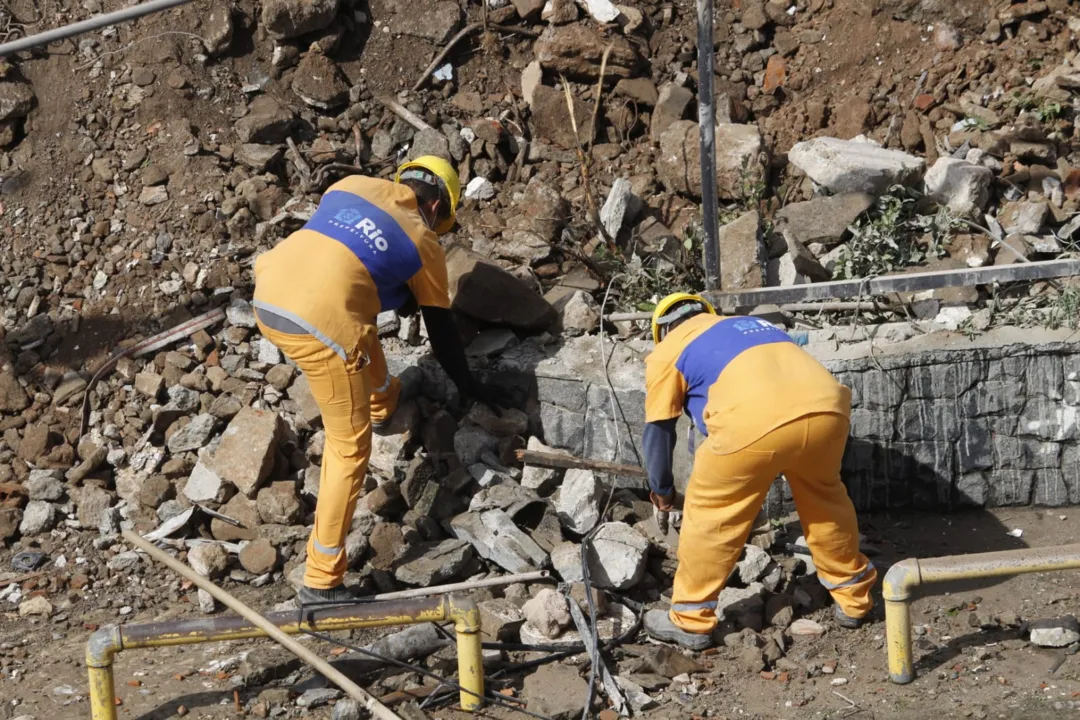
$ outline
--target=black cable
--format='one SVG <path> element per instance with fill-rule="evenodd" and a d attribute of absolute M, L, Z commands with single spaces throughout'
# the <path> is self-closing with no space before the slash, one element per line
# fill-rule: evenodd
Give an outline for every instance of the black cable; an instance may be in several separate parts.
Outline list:
<path fill-rule="evenodd" d="M 592 590 L 592 586 L 587 553 L 587 549 L 591 544 L 592 538 L 599 530 L 601 526 L 601 520 L 606 516 L 610 508 L 616 484 L 613 480 L 602 512 L 593 528 L 583 537 L 580 549 L 580 557 L 582 568 L 583 581 L 589 613 L 589 620 L 591 641 L 590 656 L 590 669 L 586 702 L 582 712 L 581 720 L 588 720 L 591 713 L 591 705 L 594 698 L 597 667 L 600 661 L 600 650 L 597 626 L 597 615 Z M 616 433 L 618 428 L 616 418 Z"/>

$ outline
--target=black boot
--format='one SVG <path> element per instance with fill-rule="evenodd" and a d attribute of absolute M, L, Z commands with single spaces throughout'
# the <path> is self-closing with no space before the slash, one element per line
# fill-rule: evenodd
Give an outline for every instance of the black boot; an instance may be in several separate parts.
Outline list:
<path fill-rule="evenodd" d="M 681 629 L 674 625 L 666 611 L 660 610 L 650 610 L 644 615 L 643 626 L 648 636 L 656 640 L 675 643 L 682 647 L 695 651 L 702 651 L 713 646 L 713 642 L 711 634 L 692 633 Z"/>
<path fill-rule="evenodd" d="M 297 600 L 304 606 L 314 608 L 355 603 L 359 598 L 343 584 L 328 589 L 317 589 L 304 586 L 297 593 Z"/>
<path fill-rule="evenodd" d="M 861 628 L 865 621 L 865 618 L 854 618 L 847 615 L 843 612 L 839 606 L 835 606 L 835 610 L 834 614 L 836 624 L 842 628 L 855 630 Z"/>

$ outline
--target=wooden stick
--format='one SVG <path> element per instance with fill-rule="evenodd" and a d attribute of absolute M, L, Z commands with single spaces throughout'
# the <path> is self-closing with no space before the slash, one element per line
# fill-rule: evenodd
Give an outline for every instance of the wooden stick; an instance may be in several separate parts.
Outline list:
<path fill-rule="evenodd" d="M 312 172 L 311 168 L 302 156 L 292 136 L 286 138 L 287 145 L 293 156 L 294 163 L 300 176 L 301 186 L 305 191 L 310 189 Z"/>
<path fill-rule="evenodd" d="M 320 673 L 365 707 L 372 715 L 382 720 L 402 720 L 402 718 L 373 697 L 338 670 L 287 634 L 260 614 L 206 578 L 154 546 L 139 535 L 126 529 L 122 534 L 125 540 L 205 591 L 263 631 L 270 637 Z"/>
<path fill-rule="evenodd" d="M 487 587 L 492 587 L 548 580 L 551 576 L 549 571 L 543 570 L 531 572 L 485 579 L 424 588 L 417 588 L 409 590 L 378 594 L 369 598 L 374 601 L 404 599 L 459 592 Z"/>
<path fill-rule="evenodd" d="M 555 453 L 525 450 L 516 450 L 516 456 L 519 461 L 532 465 L 540 467 L 564 469 L 587 469 L 617 475 L 632 477 L 647 478 L 648 474 L 645 469 L 637 466 L 628 465 L 577 457 Z"/>
<path fill-rule="evenodd" d="M 389 109 L 419 131 L 428 130 L 433 130 L 433 128 L 416 115 L 392 98 L 383 96 L 378 98 L 379 102 Z"/>

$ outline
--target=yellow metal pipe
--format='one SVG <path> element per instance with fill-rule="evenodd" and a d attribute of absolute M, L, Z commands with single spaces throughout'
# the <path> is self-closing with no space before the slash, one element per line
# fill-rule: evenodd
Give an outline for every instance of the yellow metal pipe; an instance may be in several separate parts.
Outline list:
<path fill-rule="evenodd" d="M 454 621 L 458 652 L 458 661 L 461 709 L 468 712 L 479 710 L 483 706 L 484 686 L 480 613 L 475 603 L 469 598 L 450 596 L 448 618 Z"/>
<path fill-rule="evenodd" d="M 1026 549 L 922 559 L 907 559 L 892 566 L 883 580 L 890 679 L 897 684 L 911 683 L 915 677 L 911 638 L 910 603 L 914 589 L 929 584 L 992 577 L 1000 577 L 1028 573 L 1080 569 L 1080 544 L 1046 548 Z"/>
<path fill-rule="evenodd" d="M 285 611 L 267 614 L 265 618 L 287 634 L 297 634 L 303 631 L 328 632 L 351 629 L 432 622 L 453 621 L 457 635 L 461 692 L 460 701 L 463 710 L 474 711 L 483 706 L 484 685 L 479 612 L 474 602 L 468 597 L 443 596 L 398 601 L 378 602 L 305 611 L 301 619 L 297 611 Z M 91 716 L 93 720 L 117 720 L 112 666 L 115 654 L 123 650 L 163 647 L 266 637 L 267 633 L 242 616 L 219 617 L 124 626 L 107 626 L 93 633 L 87 645 L 87 661 L 90 683 Z"/>

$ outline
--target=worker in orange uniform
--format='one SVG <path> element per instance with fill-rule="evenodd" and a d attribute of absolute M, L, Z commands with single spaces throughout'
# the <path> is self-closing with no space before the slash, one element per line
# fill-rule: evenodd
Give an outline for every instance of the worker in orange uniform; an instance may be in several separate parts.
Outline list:
<path fill-rule="evenodd" d="M 838 625 L 858 629 L 872 606 L 870 591 L 877 577 L 874 567 L 860 551 L 856 512 L 839 475 L 849 429 L 850 391 L 780 329 L 757 318 L 722 318 L 702 297 L 679 292 L 662 299 L 654 312 L 652 325 L 655 348 L 646 360 L 646 424 L 643 443 L 653 504 L 661 511 L 674 510 L 673 456 L 677 418 L 685 411 L 706 439 L 697 450 L 684 502 L 676 573 L 670 611 L 648 611 L 643 623 L 649 636 L 699 651 L 712 645 L 718 597 L 738 559 L 773 480 L 782 472 L 788 480 L 819 578 L 835 599 Z"/>
<path fill-rule="evenodd" d="M 473 380 L 451 312 L 445 256 L 436 236 L 452 229 L 460 196 L 460 180 L 449 162 L 429 155 L 400 166 L 394 182 L 357 175 L 343 179 L 329 188 L 308 223 L 256 260 L 254 303 L 261 332 L 296 363 L 307 379 L 321 413 L 326 437 L 314 527 L 307 545 L 307 567 L 299 597 L 302 603 L 344 602 L 355 598 L 342 582 L 347 565 L 344 543 L 361 492 L 371 450 L 371 429 L 388 423 L 398 404 L 402 382 L 389 374 L 378 336 L 376 318 L 380 312 L 415 302 L 420 308 L 435 357 L 463 394 L 491 404 L 490 391 Z"/>

